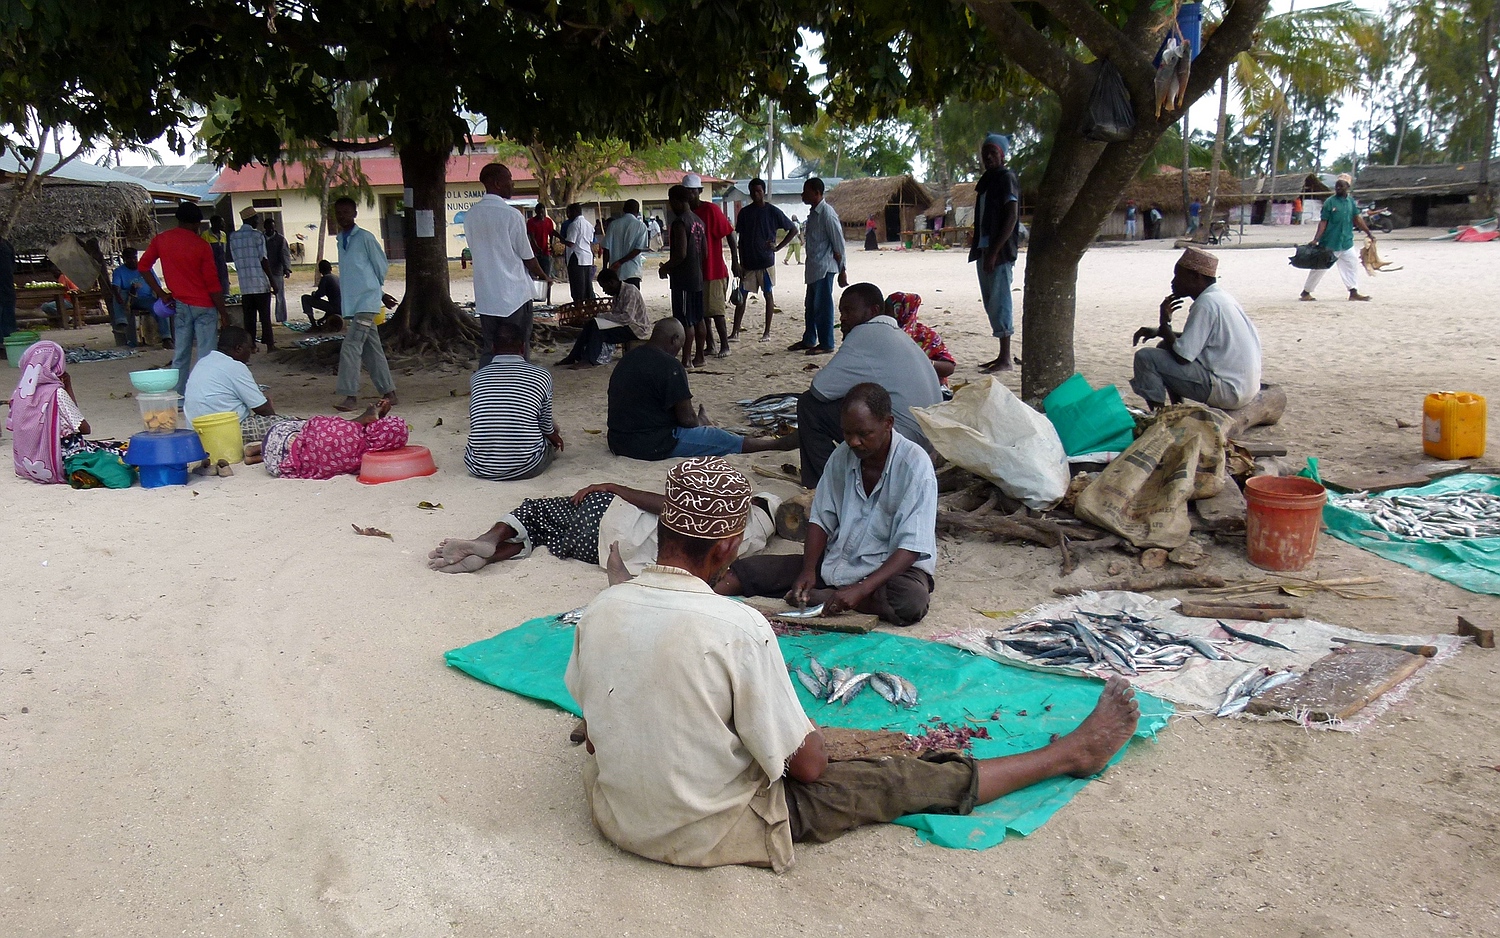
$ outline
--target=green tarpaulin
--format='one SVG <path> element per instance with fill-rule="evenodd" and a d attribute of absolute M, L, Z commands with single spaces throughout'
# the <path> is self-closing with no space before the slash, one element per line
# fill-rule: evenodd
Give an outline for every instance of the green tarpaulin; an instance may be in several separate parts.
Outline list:
<path fill-rule="evenodd" d="M 1092 710 L 1103 684 L 1096 680 L 1022 670 L 947 645 L 886 634 L 844 635 L 818 633 L 779 639 L 783 655 L 792 666 L 806 669 L 807 655 L 813 654 L 826 666 L 842 665 L 863 671 L 884 670 L 900 674 L 919 686 L 920 705 L 912 710 L 899 710 L 869 689 L 846 706 L 817 702 L 798 684 L 796 689 L 810 718 L 819 724 L 864 729 L 887 729 L 922 735 L 925 723 L 935 717 L 952 726 L 984 727 L 992 738 L 973 740 L 972 753 L 977 759 L 1011 754 L 1044 746 L 1054 734 L 1068 733 Z M 562 680 L 573 642 L 573 628 L 546 616 L 446 654 L 446 663 L 484 682 L 579 713 Z M 917 829 L 924 838 L 945 847 L 983 849 L 1003 841 L 1008 831 L 1025 835 L 1037 829 L 1088 783 L 1086 779 L 1053 779 L 980 807 L 971 816 L 912 815 L 896 822 Z M 1172 712 L 1171 704 L 1146 694 L 1138 694 L 1142 717 L 1137 737 L 1153 737 Z"/>
<path fill-rule="evenodd" d="M 1483 538 L 1437 541 L 1423 540 L 1388 534 L 1359 512 L 1335 506 L 1330 502 L 1324 508 L 1324 524 L 1329 534 L 1385 558 L 1424 572 L 1473 592 L 1500 596 L 1500 538 Z M 1456 491 L 1476 491 L 1500 495 L 1500 477 L 1462 473 L 1421 486 L 1379 492 L 1378 496 L 1433 495 Z"/>

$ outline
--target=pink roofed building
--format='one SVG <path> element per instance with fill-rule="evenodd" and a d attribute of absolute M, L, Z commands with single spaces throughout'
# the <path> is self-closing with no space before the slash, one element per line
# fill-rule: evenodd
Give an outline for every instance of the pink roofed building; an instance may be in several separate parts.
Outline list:
<path fill-rule="evenodd" d="M 320 206 L 317 197 L 304 192 L 302 166 L 282 163 L 272 168 L 255 164 L 239 169 L 223 169 L 211 189 L 224 217 L 234 220 L 247 204 L 278 220 L 293 249 L 294 259 L 315 257 Z M 360 204 L 360 224 L 378 234 L 391 260 L 405 257 L 401 214 L 405 206 L 400 162 L 391 149 L 358 154 L 361 169 L 374 191 L 375 204 Z M 627 199 L 640 200 L 644 215 L 667 213 L 667 189 L 680 182 L 686 170 L 642 172 L 626 166 L 612 171 L 620 187 L 610 195 L 588 190 L 578 198 L 590 220 L 618 215 Z M 445 206 L 447 255 L 457 259 L 465 247 L 463 219 L 468 208 L 484 194 L 478 180 L 480 169 L 494 159 L 492 144 L 481 138 L 470 151 L 449 157 Z M 516 190 L 511 201 L 528 212 L 538 199 L 538 183 L 524 160 L 509 159 Z M 726 187 L 729 181 L 703 176 L 707 187 Z M 554 206 L 554 218 L 561 223 L 564 206 Z M 337 253 L 331 243 L 325 250 L 332 259 Z"/>

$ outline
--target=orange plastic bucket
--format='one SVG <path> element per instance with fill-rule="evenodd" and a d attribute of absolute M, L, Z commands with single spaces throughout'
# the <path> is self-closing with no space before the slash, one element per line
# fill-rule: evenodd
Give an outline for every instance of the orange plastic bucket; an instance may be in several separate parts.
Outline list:
<path fill-rule="evenodd" d="M 1254 566 L 1273 571 L 1298 571 L 1309 565 L 1314 557 L 1322 520 L 1322 510 L 1326 501 L 1326 491 L 1322 485 L 1306 477 L 1251 477 L 1245 485 L 1247 548 L 1249 559 Z"/>

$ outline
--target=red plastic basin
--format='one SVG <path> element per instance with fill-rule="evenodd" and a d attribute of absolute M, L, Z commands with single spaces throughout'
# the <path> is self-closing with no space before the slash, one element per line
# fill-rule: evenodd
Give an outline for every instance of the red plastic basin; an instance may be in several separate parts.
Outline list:
<path fill-rule="evenodd" d="M 395 450 L 367 452 L 363 457 L 358 481 L 365 484 L 377 484 L 432 475 L 438 471 L 428 447 L 409 445 Z"/>

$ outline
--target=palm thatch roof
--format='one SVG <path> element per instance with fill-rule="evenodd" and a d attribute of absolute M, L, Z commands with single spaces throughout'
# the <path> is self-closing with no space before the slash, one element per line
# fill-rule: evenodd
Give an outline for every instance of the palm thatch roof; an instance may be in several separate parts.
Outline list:
<path fill-rule="evenodd" d="M 1276 174 L 1276 201 L 1294 201 L 1300 196 L 1311 196 L 1325 198 L 1333 194 L 1332 182 L 1334 174 L 1320 174 L 1309 172 L 1289 171 Z M 1239 181 L 1239 189 L 1245 197 L 1242 201 L 1246 203 L 1268 199 L 1270 195 L 1271 178 L 1267 176 L 1254 176 Z"/>
<path fill-rule="evenodd" d="M 1476 161 L 1467 163 L 1389 166 L 1367 165 L 1360 170 L 1355 186 L 1358 195 L 1367 198 L 1388 198 L 1408 196 L 1474 195 L 1479 191 L 1479 165 Z M 1492 167 L 1492 178 L 1500 179 L 1500 164 Z"/>
<path fill-rule="evenodd" d="M 156 233 L 152 213 L 153 202 L 150 193 L 142 186 L 125 183 L 94 184 L 69 182 L 47 182 L 23 206 L 9 234 L 9 239 L 18 253 L 31 254 L 43 253 L 70 234 L 84 240 L 97 237 L 105 246 L 112 242 L 145 243 Z M 8 217 L 16 196 L 17 186 L 0 187 L 0 218 Z"/>
<path fill-rule="evenodd" d="M 978 183 L 954 183 L 953 187 L 946 192 L 933 191 L 933 205 L 922 214 L 928 218 L 935 218 L 940 215 L 947 215 L 949 209 L 972 209 L 978 197 L 974 193 L 974 187 Z"/>
<path fill-rule="evenodd" d="M 932 206 L 933 198 L 930 192 L 910 174 L 900 176 L 846 179 L 828 191 L 826 197 L 844 224 L 863 226 L 866 219 L 872 216 L 882 216 L 888 204 L 913 206 L 919 214 Z"/>
<path fill-rule="evenodd" d="M 1164 212 L 1182 212 L 1187 207 L 1183 199 L 1181 170 L 1171 169 L 1140 179 L 1133 180 L 1119 198 L 1118 207 L 1123 209 L 1128 199 L 1134 199 L 1138 206 L 1159 205 Z M 1218 207 L 1223 208 L 1239 204 L 1246 200 L 1240 196 L 1241 183 L 1236 177 L 1221 169 L 1219 177 Z M 1193 169 L 1189 171 L 1189 191 L 1193 199 L 1206 203 L 1210 187 L 1210 171 L 1206 169 Z"/>

